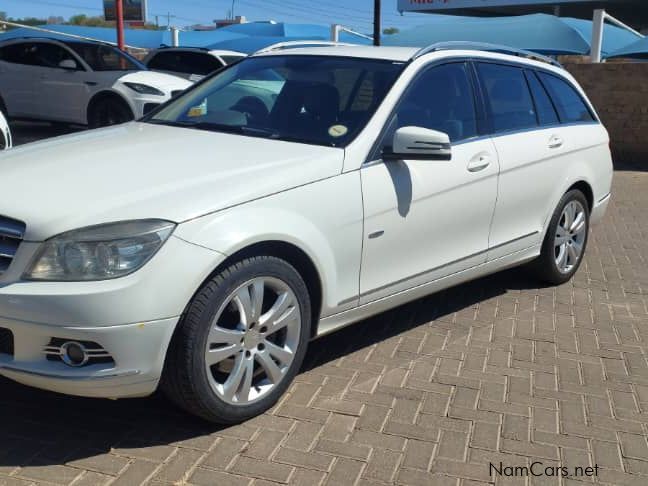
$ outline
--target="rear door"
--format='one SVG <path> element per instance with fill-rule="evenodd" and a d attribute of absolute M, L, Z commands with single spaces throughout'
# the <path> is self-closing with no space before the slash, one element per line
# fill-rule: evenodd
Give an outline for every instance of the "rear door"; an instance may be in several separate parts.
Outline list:
<path fill-rule="evenodd" d="M 556 184 L 555 166 L 560 163 L 562 148 L 558 141 L 558 117 L 546 93 L 532 73 L 526 72 L 522 66 L 479 61 L 476 66 L 490 121 L 490 129 L 500 162 L 500 172 L 497 203 L 491 231 L 489 256 L 491 260 L 529 248 L 540 243 L 545 222 L 547 202 Z"/>

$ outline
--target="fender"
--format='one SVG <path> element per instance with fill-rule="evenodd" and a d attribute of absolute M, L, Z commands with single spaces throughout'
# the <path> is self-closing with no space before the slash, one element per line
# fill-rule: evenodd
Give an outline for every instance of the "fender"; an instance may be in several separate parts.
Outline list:
<path fill-rule="evenodd" d="M 313 262 L 319 275 L 322 287 L 322 317 L 357 306 L 363 233 L 363 213 L 359 172 L 355 171 L 260 199 L 183 223 L 176 229 L 175 236 L 229 256 L 254 244 L 271 241 L 279 241 L 291 244 L 301 249 Z"/>

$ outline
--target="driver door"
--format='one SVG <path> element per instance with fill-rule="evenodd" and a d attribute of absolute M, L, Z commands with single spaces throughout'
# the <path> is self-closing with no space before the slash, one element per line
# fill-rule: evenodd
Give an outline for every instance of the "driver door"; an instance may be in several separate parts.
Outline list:
<path fill-rule="evenodd" d="M 487 137 L 479 138 L 478 120 L 470 66 L 462 61 L 428 68 L 414 80 L 397 107 L 378 150 L 389 149 L 396 129 L 406 126 L 416 126 L 448 133 L 452 144 L 452 160 L 382 160 L 378 157 L 361 168 L 362 186 L 365 216 L 364 243 L 361 276 L 361 305 L 421 285 L 486 262 L 490 227 L 496 203 L 499 165 L 493 142 Z"/>
<path fill-rule="evenodd" d="M 85 123 L 90 90 L 85 81 L 85 70 L 73 54 L 59 45 L 46 43 L 37 43 L 39 58 L 41 63 L 40 78 L 43 105 L 47 117 L 57 120 L 78 123 Z"/>

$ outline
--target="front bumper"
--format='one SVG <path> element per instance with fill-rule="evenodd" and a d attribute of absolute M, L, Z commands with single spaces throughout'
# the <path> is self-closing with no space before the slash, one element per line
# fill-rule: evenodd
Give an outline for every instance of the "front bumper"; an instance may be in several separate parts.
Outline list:
<path fill-rule="evenodd" d="M 11 331 L 13 344 L 10 349 L 0 347 L 0 375 L 27 385 L 67 394 L 92 397 L 118 398 L 148 395 L 156 389 L 161 375 L 168 346 L 179 318 L 201 284 L 224 259 L 223 255 L 172 236 L 154 257 L 140 271 L 119 279 L 96 282 L 31 282 L 21 280 L 20 276 L 38 249 L 38 244 L 23 242 L 7 273 L 0 276 L 0 328 Z M 96 343 L 113 359 L 108 362 L 98 362 L 75 368 L 48 358 L 44 351 L 53 340 Z"/>
<path fill-rule="evenodd" d="M 145 396 L 155 392 L 163 369 L 167 347 L 179 318 L 125 325 L 97 328 L 82 328 L 51 326 L 17 321 L 0 318 L 0 327 L 12 331 L 14 346 L 14 355 L 0 354 L 0 375 L 26 385 L 66 394 L 90 397 L 119 398 Z M 59 361 L 49 361 L 43 351 L 52 337 L 72 341 L 88 341 L 100 343 L 114 361 L 110 363 L 93 364 L 79 368 L 70 367 Z"/>

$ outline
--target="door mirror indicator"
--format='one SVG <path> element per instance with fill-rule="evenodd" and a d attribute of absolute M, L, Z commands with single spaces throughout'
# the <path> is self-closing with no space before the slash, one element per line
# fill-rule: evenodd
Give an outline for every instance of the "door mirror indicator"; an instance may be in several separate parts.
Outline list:
<path fill-rule="evenodd" d="M 399 129 L 395 132 L 391 150 L 387 150 L 383 151 L 383 160 L 451 160 L 451 145 L 449 135 L 439 131 L 413 126 L 407 126 Z"/>

